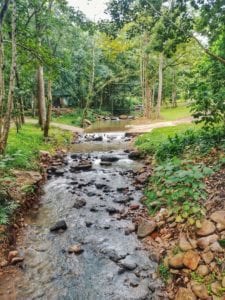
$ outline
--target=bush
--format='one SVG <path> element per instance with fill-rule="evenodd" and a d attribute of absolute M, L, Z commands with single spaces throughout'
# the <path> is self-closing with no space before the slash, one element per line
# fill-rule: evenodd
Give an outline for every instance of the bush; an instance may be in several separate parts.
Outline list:
<path fill-rule="evenodd" d="M 183 210 L 188 210 L 192 213 L 198 213 L 198 208 L 196 205 L 199 201 L 206 198 L 204 179 L 207 176 L 211 175 L 214 172 L 203 164 L 199 164 L 195 165 L 188 161 L 173 160 L 171 161 L 166 161 L 164 164 L 160 165 L 154 169 L 154 172 L 150 179 L 150 182 L 145 194 L 146 194 L 147 198 L 146 204 L 151 212 L 153 206 L 157 211 L 161 206 L 165 206 L 173 208 L 176 207 Z"/>

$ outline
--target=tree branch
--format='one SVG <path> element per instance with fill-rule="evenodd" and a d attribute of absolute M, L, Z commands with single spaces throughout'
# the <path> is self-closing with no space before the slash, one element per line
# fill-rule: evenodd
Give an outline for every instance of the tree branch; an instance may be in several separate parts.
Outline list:
<path fill-rule="evenodd" d="M 6 13 L 8 9 L 9 4 L 11 0 L 5 0 L 5 1 L 2 6 L 0 13 L 0 27 L 2 26 L 3 20 Z"/>

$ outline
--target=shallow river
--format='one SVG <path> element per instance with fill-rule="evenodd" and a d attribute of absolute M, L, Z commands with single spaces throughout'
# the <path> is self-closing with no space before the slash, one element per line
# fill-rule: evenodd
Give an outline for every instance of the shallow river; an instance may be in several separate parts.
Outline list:
<path fill-rule="evenodd" d="M 14 283 L 14 291 L 15 299 L 22 300 L 42 299 L 51 300 L 110 300 L 155 299 L 152 290 L 153 282 L 152 275 L 155 271 L 156 265 L 149 259 L 149 255 L 143 248 L 135 233 L 125 234 L 126 228 L 132 228 L 132 220 L 120 219 L 120 213 L 127 210 L 129 204 L 138 203 L 143 193 L 133 185 L 133 172 L 141 168 L 143 164 L 128 159 L 128 154 L 124 150 L 129 147 L 129 140 L 125 138 L 123 133 L 112 133 L 110 134 L 101 134 L 102 141 L 91 142 L 89 135 L 80 138 L 80 143 L 73 145 L 72 153 L 79 153 L 76 155 L 67 157 L 68 162 L 63 176 L 54 176 L 46 182 L 39 212 L 30 220 L 25 232 L 25 238 L 19 250 L 24 254 L 25 259 L 22 271 Z M 74 160 L 88 159 L 94 165 L 89 171 L 72 172 L 70 168 Z M 61 233 L 50 232 L 49 228 L 60 220 L 65 220 L 69 228 Z M 102 155 L 117 157 L 117 161 L 112 163 L 112 166 L 100 166 L 100 160 Z M 84 251 L 80 255 L 68 254 L 69 246 L 80 243 Z M 85 199 L 86 205 L 80 208 L 73 207 L 81 199 Z M 2 299 L 10 299 L 2 295 Z"/>

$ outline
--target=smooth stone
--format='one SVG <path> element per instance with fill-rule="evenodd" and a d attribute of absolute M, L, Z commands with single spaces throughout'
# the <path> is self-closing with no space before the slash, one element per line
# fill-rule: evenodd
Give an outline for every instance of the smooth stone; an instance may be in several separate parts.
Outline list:
<path fill-rule="evenodd" d="M 221 210 L 219 211 L 215 211 L 215 212 L 211 214 L 210 219 L 215 222 L 218 223 L 223 224 L 225 228 L 225 211 Z"/>
<path fill-rule="evenodd" d="M 54 231 L 65 230 L 67 229 L 67 225 L 65 221 L 63 220 L 59 221 L 55 224 L 55 225 L 50 228 L 50 231 Z"/>
<path fill-rule="evenodd" d="M 192 245 L 188 242 L 185 235 L 183 234 L 181 234 L 179 241 L 179 246 L 182 251 L 187 251 L 193 249 Z"/>
<path fill-rule="evenodd" d="M 177 254 L 172 257 L 170 257 L 168 263 L 169 261 L 169 265 L 171 268 L 178 269 L 182 269 L 184 267 L 183 258 L 184 260 L 184 255 L 183 253 L 179 253 Z"/>
<path fill-rule="evenodd" d="M 214 224 L 212 222 L 208 220 L 204 220 L 201 225 L 202 227 L 196 232 L 198 236 L 207 236 L 215 232 L 216 228 Z"/>
<path fill-rule="evenodd" d="M 199 248 L 204 249 L 206 248 L 211 244 L 215 242 L 219 239 L 218 235 L 214 234 L 210 235 L 206 237 L 203 237 L 197 240 L 197 244 Z"/>
<path fill-rule="evenodd" d="M 205 265 L 201 265 L 197 268 L 196 273 L 201 276 L 205 276 L 209 274 L 209 272 L 210 272 L 208 267 Z"/>
<path fill-rule="evenodd" d="M 183 263 L 187 268 L 192 270 L 196 270 L 196 269 L 198 266 L 200 259 L 200 257 L 198 253 L 194 251 L 190 250 L 184 254 Z"/>
<path fill-rule="evenodd" d="M 214 258 L 214 254 L 210 251 L 206 252 L 202 254 L 202 258 L 206 264 L 208 264 L 212 262 Z"/>
<path fill-rule="evenodd" d="M 11 264 L 13 264 L 13 265 L 24 261 L 24 257 L 14 257 L 13 259 L 12 257 Z"/>
<path fill-rule="evenodd" d="M 211 289 L 214 294 L 217 295 L 221 292 L 222 287 L 220 283 L 217 281 L 211 284 Z"/>
<path fill-rule="evenodd" d="M 224 250 L 217 241 L 213 243 L 210 245 L 210 250 L 213 252 L 220 252 L 220 253 L 224 252 Z"/>
<path fill-rule="evenodd" d="M 200 299 L 209 299 L 209 295 L 206 287 L 204 284 L 199 284 L 195 282 L 192 282 L 191 285 L 192 290 L 195 295 Z"/>
<path fill-rule="evenodd" d="M 140 224 L 138 226 L 137 236 L 140 238 L 143 238 L 149 235 L 153 232 L 155 231 L 156 227 L 157 226 L 155 221 L 151 220 L 142 220 Z"/>
<path fill-rule="evenodd" d="M 175 300 L 196 300 L 196 296 L 193 294 L 191 290 L 184 288 L 181 287 L 181 289 L 180 287 L 176 295 Z"/>
<path fill-rule="evenodd" d="M 135 269 L 137 266 L 137 265 L 135 261 L 135 257 L 134 257 L 130 255 L 129 255 L 124 259 L 120 260 L 119 264 L 124 268 L 131 271 Z"/>

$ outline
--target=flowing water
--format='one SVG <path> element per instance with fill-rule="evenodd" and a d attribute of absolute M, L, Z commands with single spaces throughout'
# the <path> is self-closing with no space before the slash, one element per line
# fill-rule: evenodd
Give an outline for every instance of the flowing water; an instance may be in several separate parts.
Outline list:
<path fill-rule="evenodd" d="M 13 281 L 15 299 L 22 300 L 42 299 L 51 300 L 108 300 L 155 299 L 152 290 L 152 275 L 155 271 L 156 265 L 149 259 L 149 255 L 143 248 L 135 233 L 125 234 L 126 229 L 132 227 L 132 220 L 120 218 L 121 213 L 125 212 L 130 204 L 138 203 L 143 193 L 133 185 L 133 173 L 142 167 L 141 163 L 130 160 L 126 150 L 129 146 L 129 140 L 125 138 L 124 133 L 103 133 L 99 134 L 82 136 L 73 147 L 72 152 L 78 155 L 68 155 L 68 163 L 62 176 L 52 176 L 45 185 L 40 209 L 30 220 L 25 232 L 25 237 L 19 248 L 25 258 L 22 271 Z M 70 168 L 74 161 L 84 160 L 92 161 L 92 166 L 91 170 L 75 172 Z M 63 232 L 57 233 L 50 232 L 49 228 L 60 220 L 65 220 L 69 228 Z M 107 155 L 118 158 L 111 166 L 100 166 L 101 155 Z M 80 243 L 84 251 L 80 255 L 68 254 L 69 246 Z M 86 205 L 78 209 L 73 206 L 81 199 L 86 200 Z M 11 299 L 4 296 L 1 288 L 2 299 Z M 100 135 L 99 141 L 92 141 Z"/>

